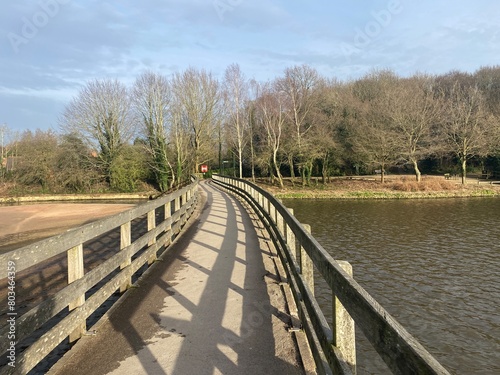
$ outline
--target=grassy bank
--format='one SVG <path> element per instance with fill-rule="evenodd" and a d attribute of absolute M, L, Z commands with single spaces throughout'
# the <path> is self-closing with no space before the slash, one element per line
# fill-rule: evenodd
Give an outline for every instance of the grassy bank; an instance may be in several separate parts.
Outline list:
<path fill-rule="evenodd" d="M 101 201 L 124 200 L 137 200 L 148 199 L 151 193 L 134 193 L 118 194 L 114 193 L 104 194 L 63 194 L 55 195 L 51 194 L 43 195 L 31 195 L 15 197 L 0 197 L 0 203 L 7 204 L 11 204 L 31 202 L 51 202 L 82 201 Z"/>
<path fill-rule="evenodd" d="M 460 184 L 460 180 L 446 180 L 441 176 L 426 176 L 418 184 L 412 176 L 391 176 L 382 184 L 377 177 L 350 178 L 335 178 L 324 184 L 318 181 L 313 181 L 310 186 L 303 187 L 297 178 L 294 184 L 289 178 L 284 180 L 285 185 L 283 189 L 276 186 L 263 179 L 256 181 L 259 185 L 269 191 L 278 198 L 315 199 L 410 199 L 437 198 L 474 197 L 500 197 L 500 185 L 474 179 L 469 179 L 465 185 Z"/>
<path fill-rule="evenodd" d="M 130 193 L 123 193 L 104 189 L 92 191 L 88 191 L 79 193 L 70 193 L 62 191 L 45 191 L 39 186 L 22 186 L 12 182 L 0 182 L 0 204 L 13 204 L 31 202 L 50 202 L 79 201 L 97 201 L 130 200 L 136 200 L 147 199 L 151 196 L 156 196 L 160 193 L 148 185 L 144 185 L 143 189 Z"/>

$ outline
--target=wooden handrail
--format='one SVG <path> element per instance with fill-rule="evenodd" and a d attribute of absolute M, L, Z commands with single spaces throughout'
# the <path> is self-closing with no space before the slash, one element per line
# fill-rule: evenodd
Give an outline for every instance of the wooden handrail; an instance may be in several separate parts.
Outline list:
<path fill-rule="evenodd" d="M 68 285 L 56 293 L 48 297 L 22 315 L 16 316 L 15 339 L 18 344 L 67 307 L 71 312 L 20 353 L 16 353 L 16 367 L 5 366 L 0 371 L 0 375 L 14 373 L 27 373 L 43 359 L 68 336 L 71 341 L 79 339 L 86 331 L 86 319 L 117 290 L 124 291 L 132 284 L 132 277 L 144 264 L 149 265 L 155 260 L 159 250 L 167 248 L 194 211 L 198 196 L 198 180 L 193 180 L 191 184 L 181 189 L 118 214 L 74 229 L 64 233 L 0 255 L 0 264 L 14 263 L 17 273 L 37 266 L 54 256 L 67 253 L 68 265 Z M 120 238 L 119 251 L 85 274 L 83 250 L 85 243 L 115 229 L 120 229 Z M 147 216 L 147 232 L 135 241 L 131 242 L 131 221 Z M 110 279 L 85 301 L 85 293 L 106 278 Z M 0 354 L 9 350 L 10 340 L 0 340 Z M 163 206 L 165 211 L 164 217 L 156 222 L 155 210 Z M 7 337 L 11 328 L 7 324 L 0 329 L 0 337 Z M 0 269 L 0 280 L 7 277 L 7 266 Z"/>
<path fill-rule="evenodd" d="M 249 181 L 225 176 L 213 175 L 213 181 L 228 190 L 239 195 L 247 201 L 265 224 L 284 264 L 297 305 L 302 315 L 303 324 L 319 372 L 348 374 L 356 372 L 355 358 L 352 358 L 354 346 L 338 338 L 345 331 L 346 319 L 339 317 L 344 309 L 368 339 L 377 352 L 394 374 L 450 374 L 447 370 L 372 297 L 356 282 L 349 271 L 349 266 L 336 260 L 326 251 L 300 222 L 275 198 L 268 192 Z M 334 299 L 337 303 L 335 309 L 341 305 L 340 313 L 333 310 L 334 320 L 330 327 L 315 299 L 311 284 L 312 264 L 331 289 Z M 354 341 L 352 324 L 347 323 L 352 331 L 352 343 Z M 325 359 L 329 367 L 325 366 Z"/>

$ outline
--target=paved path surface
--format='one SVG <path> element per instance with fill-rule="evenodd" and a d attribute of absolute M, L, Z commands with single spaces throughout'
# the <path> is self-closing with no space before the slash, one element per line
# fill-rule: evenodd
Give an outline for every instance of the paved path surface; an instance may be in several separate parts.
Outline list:
<path fill-rule="evenodd" d="M 201 183 L 202 199 L 199 216 L 174 246 L 139 284 L 138 288 L 131 289 L 118 307 L 97 326 L 95 335 L 84 336 L 75 346 L 48 374 L 173 374 L 177 375 L 208 374 L 304 374 L 295 342 L 286 329 L 289 321 L 281 290 L 276 281 L 274 265 L 265 239 L 241 204 L 231 196 L 223 193 L 206 183 Z"/>

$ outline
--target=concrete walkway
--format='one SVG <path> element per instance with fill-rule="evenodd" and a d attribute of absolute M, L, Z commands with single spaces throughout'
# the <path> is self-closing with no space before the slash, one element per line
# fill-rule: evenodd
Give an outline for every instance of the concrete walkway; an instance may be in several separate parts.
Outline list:
<path fill-rule="evenodd" d="M 171 249 L 140 283 L 137 288 L 129 290 L 118 307 L 96 326 L 96 333 L 83 337 L 67 355 L 51 370 L 48 374 L 173 374 L 177 375 L 206 374 L 303 374 L 296 343 L 286 329 L 290 323 L 281 289 L 277 282 L 273 261 L 270 257 L 270 250 L 263 236 L 239 201 L 206 183 L 201 183 L 202 200 L 199 206 L 199 215 Z"/>

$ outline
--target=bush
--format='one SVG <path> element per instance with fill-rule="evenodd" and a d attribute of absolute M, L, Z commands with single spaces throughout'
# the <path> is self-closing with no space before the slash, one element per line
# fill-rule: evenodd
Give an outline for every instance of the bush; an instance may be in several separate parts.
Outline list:
<path fill-rule="evenodd" d="M 418 183 L 416 180 L 411 180 L 405 177 L 398 181 L 393 182 L 389 185 L 392 190 L 407 192 L 430 192 L 448 190 L 452 190 L 456 188 L 456 186 L 453 182 L 447 181 L 443 179 L 437 178 L 431 178 L 425 179 Z"/>
<path fill-rule="evenodd" d="M 141 181 L 145 180 L 149 177 L 150 172 L 145 155 L 141 148 L 137 146 L 125 146 L 117 157 L 113 161 L 110 168 L 110 185 L 112 189 L 121 192 L 135 192 Z"/>

